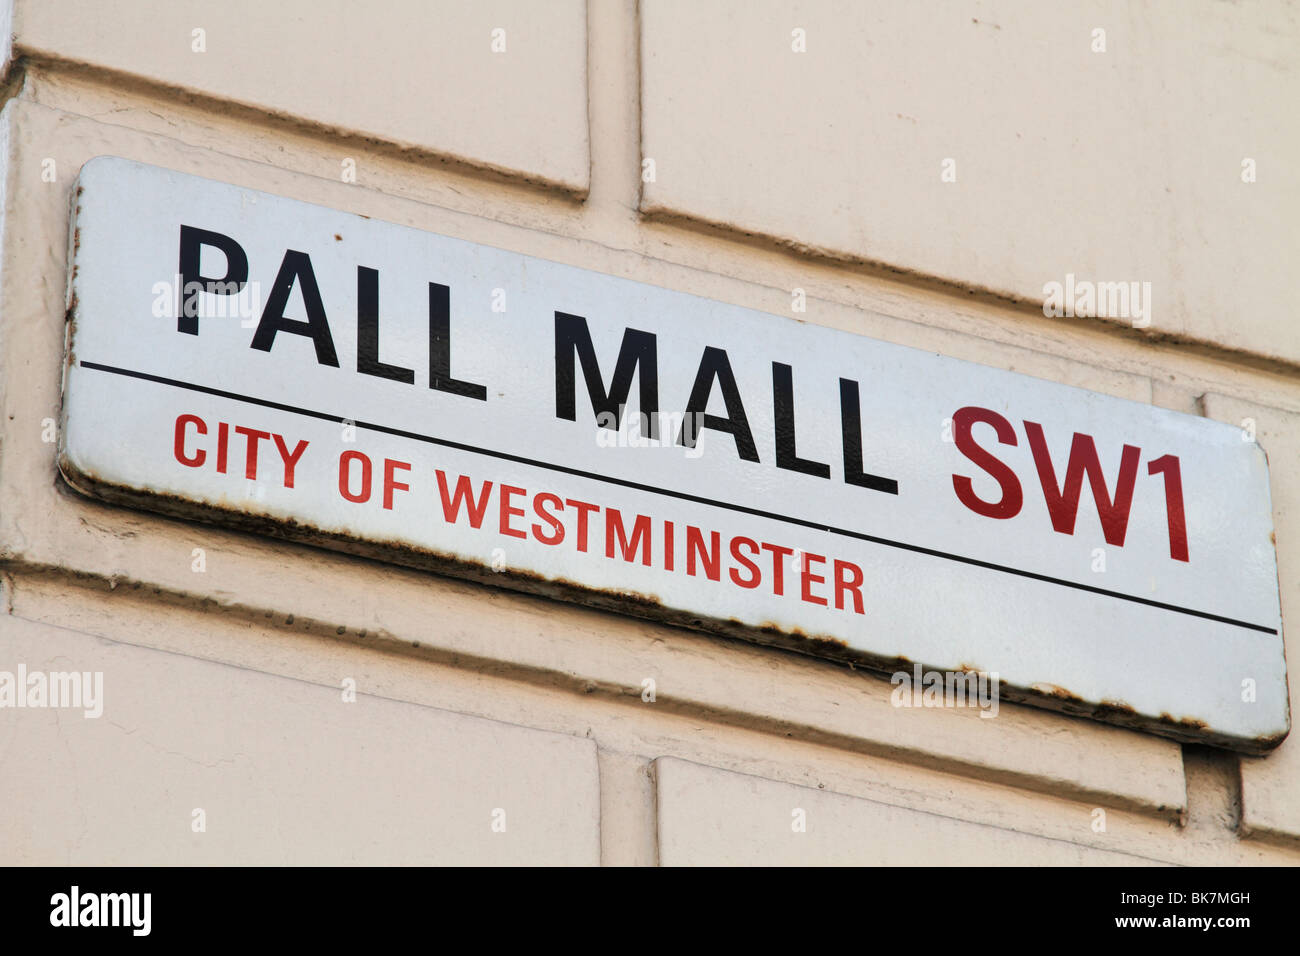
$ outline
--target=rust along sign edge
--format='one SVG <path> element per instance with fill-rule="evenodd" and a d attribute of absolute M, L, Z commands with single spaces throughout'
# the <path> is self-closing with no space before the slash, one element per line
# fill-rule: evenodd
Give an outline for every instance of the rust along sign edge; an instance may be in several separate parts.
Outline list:
<path fill-rule="evenodd" d="M 992 680 L 999 696 L 1169 736 L 1259 754 L 1279 744 L 1290 728 L 1267 456 L 1237 427 L 576 267 L 108 156 L 86 163 L 74 192 L 59 471 L 74 489 L 109 502 L 323 546 L 853 663 L 905 684 L 929 683 L 933 673 Z"/>

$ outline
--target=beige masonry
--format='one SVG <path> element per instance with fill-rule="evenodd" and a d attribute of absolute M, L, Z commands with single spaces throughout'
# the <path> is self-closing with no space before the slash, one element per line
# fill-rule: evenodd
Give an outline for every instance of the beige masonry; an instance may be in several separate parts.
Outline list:
<path fill-rule="evenodd" d="M 1074 276 L 1095 283 L 1146 281 L 1152 286 L 1150 330 L 1300 363 L 1300 327 L 1289 305 L 1300 197 L 1294 163 L 1300 144 L 1293 108 L 1300 91 L 1295 55 L 1300 33 L 1294 5 L 1278 2 L 1241 9 L 1211 0 L 1132 3 L 1102 0 L 1057 4 L 1008 0 L 954 5 L 943 0 L 853 5 L 787 0 L 646 0 L 641 4 L 643 149 L 656 160 L 656 178 L 644 191 L 641 208 L 649 214 L 719 223 L 832 256 L 866 261 L 1041 306 L 1045 284 Z M 791 51 L 795 29 L 806 31 L 806 54 Z"/>
<path fill-rule="evenodd" d="M 1295 6 L 1281 3 L 1180 14 L 1176 5 L 1084 5 L 1062 18 L 1035 4 L 884 5 L 870 16 L 844 4 L 744 5 L 602 2 L 456 4 L 401 2 L 357 25 L 323 4 L 231 4 L 214 20 L 207 5 L 136 0 L 110 16 L 97 5 L 17 0 L 4 84 L 0 310 L 0 665 L 104 671 L 105 713 L 97 722 L 69 712 L 0 710 L 0 863 L 417 862 L 668 864 L 726 862 L 1300 863 L 1300 741 L 1251 759 L 1010 704 L 985 721 L 975 711 L 891 708 L 888 683 L 827 663 L 626 617 L 92 502 L 59 481 L 45 420 L 58 418 L 71 183 L 91 156 L 116 155 L 781 314 L 805 290 L 804 320 L 1237 424 L 1252 418 L 1271 464 L 1284 628 L 1300 614 L 1300 532 L 1295 467 L 1300 458 L 1300 328 L 1286 297 L 1286 269 L 1296 256 L 1295 128 L 1280 113 L 1296 94 Z M 1042 315 L 1041 286 L 1065 276 L 1153 283 L 1153 329 Z M 1241 158 L 1258 159 L 1258 181 L 1241 181 Z M 957 157 L 957 182 L 941 182 L 940 161 Z M 807 30 L 807 53 L 790 49 L 793 29 Z M 1089 50 L 1097 26 L 1106 27 L 1107 52 Z M 791 830 L 792 808 L 806 810 L 806 830 Z"/>

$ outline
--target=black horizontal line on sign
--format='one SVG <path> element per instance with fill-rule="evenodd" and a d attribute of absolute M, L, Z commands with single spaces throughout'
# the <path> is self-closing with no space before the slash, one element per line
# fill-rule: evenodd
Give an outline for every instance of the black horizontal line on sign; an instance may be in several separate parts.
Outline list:
<path fill-rule="evenodd" d="M 101 371 L 336 423 L 351 422 L 359 428 L 624 487 L 746 514 L 854 539 L 1117 599 L 1264 633 L 1277 635 L 1277 629 L 1232 618 L 982 560 L 720 500 L 586 471 L 571 467 L 377 424 L 138 371 L 80 360 L 81 368 Z"/>

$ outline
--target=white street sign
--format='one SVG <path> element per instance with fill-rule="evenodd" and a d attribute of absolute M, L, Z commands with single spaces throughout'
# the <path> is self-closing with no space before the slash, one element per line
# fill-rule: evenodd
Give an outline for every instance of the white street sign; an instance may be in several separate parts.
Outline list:
<path fill-rule="evenodd" d="M 1002 696 L 1255 753 L 1275 746 L 1290 728 L 1267 465 L 1252 437 L 1230 426 L 615 277 L 105 156 L 84 167 L 77 190 L 60 468 L 70 485 L 105 500 L 296 538 L 899 672 L 975 671 L 998 675 Z"/>

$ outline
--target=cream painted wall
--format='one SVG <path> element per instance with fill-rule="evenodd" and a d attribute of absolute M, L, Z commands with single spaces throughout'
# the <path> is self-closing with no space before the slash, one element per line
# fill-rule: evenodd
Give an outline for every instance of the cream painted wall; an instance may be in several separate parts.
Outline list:
<path fill-rule="evenodd" d="M 4 161 L 0 272 L 0 668 L 58 666 L 105 672 L 105 717 L 0 709 L 0 800 L 0 862 L 519 862 L 598 863 L 970 861 L 1011 845 L 1015 862 L 1300 863 L 1300 741 L 1253 760 L 1009 704 L 990 722 L 968 711 L 893 709 L 888 684 L 830 664 L 638 620 L 96 503 L 61 485 L 43 423 L 58 416 L 70 186 L 88 158 L 110 153 L 773 312 L 787 311 L 792 288 L 808 291 L 805 320 L 1229 422 L 1254 417 L 1271 463 L 1285 623 L 1300 614 L 1300 542 L 1293 472 L 1300 450 L 1300 340 L 1275 269 L 1295 256 L 1294 124 L 1271 122 L 1295 79 L 1294 5 L 1257 4 L 1234 20 L 1178 18 L 1169 4 L 1087 8 L 1068 22 L 1045 21 L 1038 5 L 971 2 L 927 41 L 910 4 L 884 5 L 870 19 L 846 4 L 804 3 L 809 52 L 792 54 L 789 17 L 769 7 L 610 2 L 475 6 L 399 2 L 363 30 L 319 4 L 235 4 L 228 20 L 205 24 L 204 6 L 136 0 L 111 17 L 62 0 L 17 0 L 0 123 Z M 1031 298 L 1044 281 L 1066 271 L 1157 282 L 1156 336 L 1111 322 L 1046 318 Z M 1092 117 L 1095 137 L 1034 136 L 1011 145 L 1018 118 L 1050 115 L 1062 102 Z M 1116 24 L 1105 61 L 1055 55 L 1097 17 Z M 951 73 L 901 68 L 942 37 Z M 963 108 L 951 75 L 977 76 L 985 115 Z M 771 130 L 813 131 L 840 150 L 776 144 Z M 1240 183 L 1234 154 L 1251 148 L 1262 158 L 1258 183 Z M 961 157 L 957 184 L 941 184 L 937 157 L 952 141 Z M 866 56 L 872 82 L 864 109 L 847 83 Z M 791 801 L 812 813 L 817 827 L 791 832 Z M 1156 157 L 1129 176 L 1113 157 Z M 881 826 L 907 833 L 907 841 L 872 842 Z M 193 809 L 208 809 L 206 832 L 191 831 Z M 496 27 L 506 29 L 506 52 L 490 49 Z M 193 29 L 205 28 L 206 52 L 193 51 Z M 644 678 L 656 680 L 654 703 L 640 697 Z"/>

